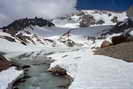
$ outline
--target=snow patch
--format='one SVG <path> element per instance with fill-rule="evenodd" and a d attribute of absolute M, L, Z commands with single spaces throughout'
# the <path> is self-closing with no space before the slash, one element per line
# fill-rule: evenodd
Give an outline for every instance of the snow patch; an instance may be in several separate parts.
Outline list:
<path fill-rule="evenodd" d="M 0 72 L 0 89 L 7 89 L 9 84 L 15 80 L 18 76 L 21 76 L 19 75 L 23 73 L 23 71 L 19 71 L 15 69 L 17 68 L 14 67 L 12 67 L 4 71 Z"/>

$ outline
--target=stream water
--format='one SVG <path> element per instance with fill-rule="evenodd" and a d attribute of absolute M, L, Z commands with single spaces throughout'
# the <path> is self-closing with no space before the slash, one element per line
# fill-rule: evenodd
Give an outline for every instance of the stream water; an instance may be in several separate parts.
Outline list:
<path fill-rule="evenodd" d="M 48 60 L 50 59 L 46 57 L 45 54 L 39 53 L 35 56 L 36 55 L 32 55 L 35 53 L 26 54 L 28 53 L 21 55 L 12 59 L 13 63 L 14 62 L 18 65 L 22 67 L 24 71 L 24 74 L 20 76 L 17 80 L 13 82 L 12 87 L 9 89 L 68 89 L 68 87 L 70 84 L 70 79 L 68 77 L 64 76 L 58 76 L 54 75 L 51 73 L 47 71 L 50 65 L 50 63 L 53 61 Z"/>

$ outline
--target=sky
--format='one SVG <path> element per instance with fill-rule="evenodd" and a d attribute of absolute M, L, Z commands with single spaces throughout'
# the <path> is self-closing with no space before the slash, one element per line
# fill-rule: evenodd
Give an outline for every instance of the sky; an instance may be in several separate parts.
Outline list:
<path fill-rule="evenodd" d="M 77 0 L 0 0 L 0 26 L 3 26 L 4 24 L 8 24 L 12 22 L 12 21 L 20 18 L 31 17 L 36 17 L 34 16 L 40 17 L 47 18 L 49 19 L 68 14 L 76 10 L 76 7 L 75 9 L 77 2 Z"/>
<path fill-rule="evenodd" d="M 77 3 L 77 7 L 76 5 L 77 9 L 96 9 L 105 10 L 109 10 L 120 11 L 127 10 L 130 5 L 133 5 L 133 0 L 78 0 Z"/>
<path fill-rule="evenodd" d="M 133 0 L 12 0 L 0 0 L 0 26 L 2 26 L 6 24 L 8 24 L 17 19 L 22 18 L 29 17 L 33 17 L 37 16 L 38 17 L 42 17 L 47 19 L 51 19 L 56 17 L 63 16 L 69 14 L 77 9 L 103 9 L 108 10 L 106 9 L 113 10 L 127 10 L 127 9 L 129 5 L 133 5 Z"/>

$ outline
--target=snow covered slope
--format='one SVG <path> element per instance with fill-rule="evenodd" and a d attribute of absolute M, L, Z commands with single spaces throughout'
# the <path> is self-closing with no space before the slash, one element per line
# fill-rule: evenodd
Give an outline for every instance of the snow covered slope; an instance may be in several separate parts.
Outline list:
<path fill-rule="evenodd" d="M 13 81 L 24 72 L 19 70 L 18 69 L 17 71 L 15 67 L 12 67 L 4 71 L 0 72 L 0 89 L 7 89 L 8 88 L 10 83 Z"/>
<path fill-rule="evenodd" d="M 49 70 L 57 66 L 59 66 L 65 69 L 69 75 L 73 78 L 73 81 L 69 89 L 122 89 L 132 89 L 133 82 L 133 78 L 132 76 L 133 72 L 131 70 L 133 69 L 133 65 L 132 63 L 128 63 L 117 59 L 104 56 L 94 55 L 94 51 L 97 47 L 101 47 L 101 45 L 105 40 L 110 42 L 112 36 L 115 36 L 121 34 L 128 29 L 131 29 L 133 26 L 128 26 L 130 21 L 125 22 L 123 25 L 121 21 L 121 25 L 117 27 L 119 28 L 124 27 L 122 26 L 126 24 L 126 28 L 123 28 L 122 31 L 118 31 L 118 34 L 113 31 L 118 29 L 113 27 L 117 26 L 118 24 L 114 26 L 103 26 L 104 25 L 103 23 L 102 26 L 96 26 L 83 28 L 73 28 L 75 29 L 69 28 L 49 27 L 45 26 L 30 26 L 18 31 L 15 31 L 15 34 L 10 33 L 11 29 L 10 31 L 6 31 L 4 30 L 0 32 L 0 40 L 1 44 L 0 48 L 0 52 L 4 52 L 9 54 L 13 52 L 20 53 L 18 52 L 22 52 L 43 51 L 44 53 L 48 50 L 49 51 L 46 55 L 51 58 L 50 59 L 54 60 L 49 69 Z M 95 17 L 104 17 L 108 16 L 106 12 L 105 14 L 101 11 L 102 15 L 98 14 L 101 12 L 94 12 L 96 13 L 89 11 L 89 13 L 95 13 L 92 15 L 100 15 Z M 120 20 L 126 18 L 126 16 L 121 16 L 124 17 L 118 20 Z M 109 19 L 105 18 L 105 21 L 110 21 Z M 70 27 L 76 26 L 72 23 Z M 106 22 L 105 24 L 112 25 L 112 22 L 111 24 Z M 103 36 L 104 32 L 108 33 Z M 118 14 L 117 14 L 118 17 L 122 15 Z M 110 16 L 109 14 L 111 20 L 111 16 L 113 17 L 113 15 Z M 105 15 L 107 16 L 103 16 L 103 14 Z M 75 23 L 79 23 L 78 21 Z M 64 27 L 64 25 L 60 25 L 62 26 Z M 110 33 L 111 31 L 111 34 L 107 34 Z M 77 20 L 79 19 L 74 19 Z"/>
<path fill-rule="evenodd" d="M 104 11 L 96 10 L 80 10 L 82 11 L 78 11 L 74 13 L 71 15 L 66 16 L 64 17 L 58 18 L 53 20 L 53 23 L 58 27 L 60 27 L 65 28 L 63 27 L 71 28 L 86 27 L 92 26 L 107 25 L 115 25 L 117 22 L 122 21 L 127 18 L 127 16 L 126 12 L 118 12 L 108 11 L 102 10 Z"/>

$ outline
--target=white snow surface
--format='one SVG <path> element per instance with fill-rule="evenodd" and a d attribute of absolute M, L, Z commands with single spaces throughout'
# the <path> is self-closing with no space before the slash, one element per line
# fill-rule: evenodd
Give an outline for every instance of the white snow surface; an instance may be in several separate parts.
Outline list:
<path fill-rule="evenodd" d="M 0 73 L 0 89 L 7 89 L 10 83 L 14 81 L 18 76 L 21 76 L 19 75 L 23 73 L 23 71 L 19 71 L 15 69 L 17 68 L 14 67 L 12 67 L 8 69 L 1 72 Z"/>
<path fill-rule="evenodd" d="M 77 70 L 78 70 L 74 80 L 72 84 L 69 89 L 131 89 L 133 88 L 132 83 L 133 85 L 133 78 L 132 74 L 133 72 L 131 71 L 133 68 L 133 64 L 130 64 L 123 61 L 108 57 L 102 56 L 90 56 L 87 60 L 83 61 L 80 62 L 78 67 Z"/>
<path fill-rule="evenodd" d="M 58 40 L 63 34 L 67 32 L 72 29 L 64 28 L 58 28 L 54 27 L 50 28 L 44 27 L 34 27 L 34 30 L 31 30 L 31 32 L 48 39 L 54 40 L 57 44 L 56 47 L 48 47 L 45 45 L 41 45 L 41 46 L 38 44 L 25 46 L 14 42 L 12 43 L 6 40 L 2 39 L 0 39 L 1 44 L 2 43 L 0 47 L 0 51 L 9 53 L 9 55 L 12 51 L 17 53 L 18 52 L 27 52 L 43 50 L 45 51 L 49 50 L 51 50 L 49 51 L 54 53 L 47 56 L 50 57 L 55 60 L 51 65 L 49 69 L 56 67 L 54 66 L 59 66 L 67 70 L 67 72 L 73 79 L 73 81 L 69 88 L 70 89 L 132 89 L 133 87 L 133 75 L 132 77 L 133 71 L 133 65 L 132 63 L 128 63 L 117 59 L 105 56 L 95 55 L 94 54 L 93 50 L 96 50 L 93 48 L 100 47 L 102 42 L 105 40 L 110 40 L 111 35 L 106 39 L 101 39 L 97 40 L 97 38 L 93 44 L 93 37 L 99 37 L 101 32 L 106 29 L 110 28 L 110 26 L 96 26 L 98 27 L 94 27 L 84 28 L 74 29 L 71 31 L 69 39 L 73 40 L 76 44 L 75 46 L 71 48 L 66 46 Z M 92 39 L 88 39 L 88 37 L 92 38 Z M 116 34 L 114 35 L 118 35 L 120 34 Z M 29 30 L 31 29 L 26 29 Z M 6 88 L 1 88 L 4 89 Z"/>
<path fill-rule="evenodd" d="M 69 52 L 53 54 L 54 55 L 48 56 L 53 58 L 56 60 L 55 62 L 51 64 L 51 68 L 54 68 L 55 66 L 59 66 L 67 70 L 67 73 L 74 79 L 72 83 L 69 88 L 70 89 L 131 89 L 133 88 L 132 83 L 133 85 L 133 77 L 132 75 L 133 71 L 131 71 L 133 68 L 133 63 L 128 63 L 121 60 L 105 56 L 98 55 L 94 55 L 91 49 L 90 51 L 86 48 L 82 48 L 82 49 Z"/>
<path fill-rule="evenodd" d="M 55 52 L 55 53 L 48 56 L 55 60 L 51 65 L 49 69 L 59 66 L 65 69 L 66 69 L 68 75 L 70 75 L 73 79 L 73 81 L 69 88 L 70 89 L 131 89 L 133 88 L 132 83 L 133 85 L 133 79 L 132 75 L 133 71 L 131 71 L 133 68 L 133 63 L 131 63 L 125 62 L 119 59 L 109 57 L 100 55 L 94 55 L 94 51 L 93 47 L 100 47 L 103 40 L 98 40 L 95 41 L 96 43 L 91 42 L 86 40 L 85 37 L 90 36 L 98 37 L 96 36 L 98 36 L 97 32 L 100 31 L 98 32 L 102 31 L 100 30 L 97 31 L 96 27 L 95 30 L 92 26 L 91 31 L 90 33 L 90 31 L 85 29 L 85 28 L 79 31 L 77 30 L 73 30 L 71 34 L 73 35 L 70 38 L 77 42 L 84 44 L 84 45 L 87 44 L 86 46 L 81 46 L 74 49 L 70 49 L 66 51 L 60 52 L 62 51 Z M 109 36 L 105 39 L 104 40 L 106 40 L 110 41 L 110 39 L 112 36 L 121 35 L 119 34 L 114 34 L 111 36 Z"/>
<path fill-rule="evenodd" d="M 133 32 L 132 30 L 129 34 L 132 36 L 133 36 Z"/>
<path fill-rule="evenodd" d="M 116 23 L 117 22 L 113 22 L 112 19 L 116 17 L 118 21 L 122 21 L 126 19 L 127 17 L 127 13 L 125 12 L 116 12 L 104 10 L 82 10 L 80 11 L 76 11 L 78 12 L 74 13 L 71 15 L 65 16 L 67 17 L 63 19 L 59 19 L 59 18 L 53 20 L 53 22 L 57 27 L 66 28 L 66 27 L 69 28 L 79 28 L 80 23 L 82 15 L 77 15 L 80 14 L 82 12 L 86 14 L 84 15 L 89 15 L 93 16 L 93 17 L 96 21 L 94 22 L 97 22 L 101 20 L 105 22 L 104 24 L 95 24 L 90 26 L 93 27 L 91 26 L 96 26 L 111 25 L 115 25 Z"/>

